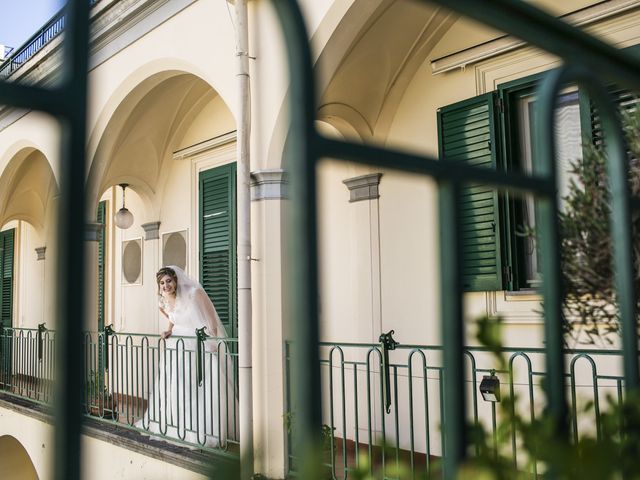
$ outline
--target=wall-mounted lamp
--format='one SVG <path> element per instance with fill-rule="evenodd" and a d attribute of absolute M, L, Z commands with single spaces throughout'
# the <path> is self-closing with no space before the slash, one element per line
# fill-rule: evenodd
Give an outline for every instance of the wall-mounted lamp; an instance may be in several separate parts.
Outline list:
<path fill-rule="evenodd" d="M 123 195 L 123 199 L 122 208 L 118 210 L 114 218 L 116 226 L 121 229 L 128 229 L 133 223 L 134 219 L 133 215 L 125 206 L 125 190 L 128 185 L 124 183 L 119 185 L 122 189 Z"/>
<path fill-rule="evenodd" d="M 495 374 L 495 370 L 492 370 L 488 376 L 483 376 L 479 389 L 482 396 L 485 401 L 490 402 L 500 402 L 500 383 L 499 379 Z"/>

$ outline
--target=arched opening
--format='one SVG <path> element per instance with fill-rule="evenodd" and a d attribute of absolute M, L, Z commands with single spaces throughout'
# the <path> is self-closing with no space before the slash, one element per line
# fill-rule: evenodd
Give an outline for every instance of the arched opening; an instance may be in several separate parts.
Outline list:
<path fill-rule="evenodd" d="M 112 324 L 117 331 L 157 334 L 165 329 L 164 319 L 159 317 L 156 300 L 155 272 L 166 262 L 181 264 L 194 278 L 201 278 L 201 259 L 197 256 L 202 240 L 198 233 L 202 220 L 200 190 L 207 186 L 198 177 L 201 170 L 210 169 L 235 160 L 233 155 L 220 156 L 215 147 L 221 137 L 234 138 L 235 120 L 225 101 L 211 85 L 196 75 L 182 71 L 168 70 L 151 75 L 131 89 L 114 109 L 100 136 L 88 176 L 89 215 L 97 214 L 91 221 L 104 224 L 96 257 L 105 264 L 97 269 L 98 281 L 98 304 L 103 303 L 104 325 Z M 120 184 L 126 184 L 126 207 L 134 216 L 132 227 L 122 229 L 115 226 L 114 215 L 123 205 L 123 191 Z"/>
<path fill-rule="evenodd" d="M 0 436 L 0 465 L 2 465 L 2 478 L 6 480 L 38 480 L 38 475 L 31 459 L 28 453 L 21 443 L 15 437 L 8 435 Z"/>

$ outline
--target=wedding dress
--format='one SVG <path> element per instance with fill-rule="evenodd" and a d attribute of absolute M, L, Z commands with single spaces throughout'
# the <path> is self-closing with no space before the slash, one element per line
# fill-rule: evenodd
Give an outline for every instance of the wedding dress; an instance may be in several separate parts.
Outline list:
<path fill-rule="evenodd" d="M 159 340 L 158 348 L 149 363 L 156 374 L 155 378 L 142 379 L 146 390 L 150 392 L 146 412 L 135 426 L 154 434 L 206 447 L 222 447 L 226 446 L 228 419 L 227 411 L 233 408 L 235 396 L 233 380 L 233 366 L 224 328 L 211 301 L 199 283 L 191 279 L 178 267 L 170 266 L 176 273 L 177 285 L 175 306 L 171 310 L 161 297 L 160 306 L 166 313 L 173 327 L 171 336 L 164 340 Z M 199 356 L 196 330 L 204 328 L 209 338 L 204 341 Z M 200 375 L 198 375 L 198 362 L 200 362 Z"/>

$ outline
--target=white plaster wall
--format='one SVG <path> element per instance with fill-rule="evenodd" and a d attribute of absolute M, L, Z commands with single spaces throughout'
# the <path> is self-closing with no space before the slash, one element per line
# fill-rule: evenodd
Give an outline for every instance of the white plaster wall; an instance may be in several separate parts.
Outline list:
<path fill-rule="evenodd" d="M 144 231 L 140 225 L 145 221 L 144 206 L 139 197 L 132 189 L 126 189 L 126 206 L 134 216 L 134 224 L 126 230 L 122 230 L 114 226 L 114 243 L 113 247 L 114 255 L 114 274 L 112 280 L 115 294 L 114 324 L 117 332 L 140 333 L 151 333 L 149 318 L 151 311 L 152 296 L 146 294 L 147 286 L 151 280 L 150 273 L 147 269 L 145 254 L 146 246 L 144 240 Z M 122 272 L 122 263 L 123 241 L 141 239 L 142 245 L 142 255 L 143 263 L 140 283 L 134 284 L 127 284 L 124 280 Z M 118 194 L 116 202 L 116 210 L 120 208 L 122 204 L 121 188 Z"/>
<path fill-rule="evenodd" d="M 140 479 L 159 480 L 205 479 L 206 477 L 186 469 L 149 457 L 134 452 L 82 434 L 82 478 L 90 478 L 98 480 L 125 479 L 136 480 Z M 18 413 L 12 410 L 0 407 L 0 435 L 10 435 L 16 438 L 24 447 L 31 459 L 40 479 L 47 479 L 52 477 L 53 459 L 53 436 L 54 430 L 51 424 Z"/>
<path fill-rule="evenodd" d="M 89 78 L 91 91 L 90 100 L 89 129 L 90 134 L 89 153 L 92 155 L 106 125 L 114 111 L 126 95 L 137 85 L 152 75 L 159 72 L 184 71 L 192 73 L 207 82 L 224 100 L 233 112 L 235 101 L 235 82 L 234 67 L 235 63 L 234 33 L 226 3 L 212 0 L 203 0 L 194 3 L 135 42 L 90 72 Z"/>
<path fill-rule="evenodd" d="M 320 311 L 322 339 L 326 341 L 356 341 L 359 330 L 371 331 L 371 304 L 362 298 L 367 296 L 367 287 L 370 277 L 368 268 L 361 272 L 358 268 L 369 256 L 369 242 L 362 239 L 369 230 L 367 218 L 361 215 L 358 223 L 356 210 L 362 210 L 361 205 L 348 203 L 349 193 L 342 181 L 356 176 L 354 167 L 348 164 L 328 161 L 322 164 L 318 170 L 318 206 L 319 258 L 321 282 L 320 293 Z"/>
<path fill-rule="evenodd" d="M 205 480 L 207 476 L 134 452 L 88 436 L 84 435 L 81 438 L 83 451 L 82 464 L 82 477 L 86 478 L 110 480 L 110 479 L 137 480 Z"/>
<path fill-rule="evenodd" d="M 433 184 L 429 179 L 393 172 L 385 172 L 380 185 L 381 251 L 383 331 L 395 330 L 395 340 L 407 344 L 433 344 L 439 341 L 439 325 L 434 320 L 439 316 L 439 256 L 433 247 L 437 241 L 437 231 L 431 222 L 437 214 L 437 205 L 433 190 Z"/>
<path fill-rule="evenodd" d="M 219 136 L 227 133 L 235 129 L 235 120 L 230 111 L 220 96 L 217 96 L 207 104 L 189 126 L 182 139 L 178 142 L 176 150 L 179 150 Z"/>
<path fill-rule="evenodd" d="M 55 179 L 59 184 L 60 130 L 60 125 L 56 119 L 44 113 L 32 111 L 18 120 L 10 126 L 0 131 L 0 172 L 4 171 L 8 164 L 17 152 L 26 147 L 32 147 L 42 152 L 44 156 L 50 163 Z"/>
<path fill-rule="evenodd" d="M 0 435 L 10 435 L 16 438 L 20 442 L 27 452 L 32 461 L 38 475 L 39 479 L 47 479 L 52 477 L 53 433 L 52 426 L 28 416 L 22 415 L 12 410 L 0 407 Z"/>
<path fill-rule="evenodd" d="M 45 317 L 44 303 L 45 279 L 45 261 L 37 260 L 35 248 L 44 246 L 44 240 L 39 233 L 29 224 L 25 222 L 19 222 L 19 237 L 20 241 L 17 246 L 16 276 L 15 291 L 17 295 L 17 310 L 14 318 L 16 327 L 36 328 L 39 323 L 45 322 L 52 328 L 52 319 Z"/>

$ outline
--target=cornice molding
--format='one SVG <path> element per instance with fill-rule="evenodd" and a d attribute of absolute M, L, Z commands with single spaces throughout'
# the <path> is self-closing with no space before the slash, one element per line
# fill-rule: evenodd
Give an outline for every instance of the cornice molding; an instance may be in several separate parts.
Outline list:
<path fill-rule="evenodd" d="M 351 203 L 366 200 L 376 199 L 380 197 L 378 186 L 383 173 L 373 173 L 344 180 L 342 181 L 348 188 L 350 195 L 349 203 Z"/>
<path fill-rule="evenodd" d="M 227 133 L 181 149 L 173 153 L 173 160 L 180 160 L 189 159 L 204 154 L 214 149 L 236 141 L 237 134 L 235 130 Z"/>
<path fill-rule="evenodd" d="M 465 67 L 528 45 L 527 43 L 511 35 L 506 35 L 481 44 L 431 60 L 431 68 L 434 75 Z M 586 27 L 629 11 L 640 9 L 640 3 L 636 0 L 607 0 L 562 16 L 560 18 L 573 26 Z"/>
<path fill-rule="evenodd" d="M 46 260 L 45 259 L 46 246 L 42 246 L 44 247 L 39 247 L 35 248 L 35 251 L 37 256 L 36 260 L 38 261 L 42 260 Z"/>
<path fill-rule="evenodd" d="M 251 172 L 251 200 L 254 201 L 280 199 L 286 199 L 287 195 L 288 175 L 286 171 L 281 169 L 264 169 Z"/>
<path fill-rule="evenodd" d="M 145 232 L 145 241 L 156 240 L 160 238 L 159 233 L 159 229 L 161 222 L 157 221 L 155 222 L 151 222 L 145 223 L 141 225 Z"/>
<path fill-rule="evenodd" d="M 94 69 L 181 11 L 198 0 L 115 0 L 110 2 L 99 2 L 91 11 L 89 66 L 90 71 Z M 64 32 L 39 51 L 9 77 L 10 81 L 19 81 L 30 85 L 51 86 L 57 81 L 62 60 L 62 45 Z M 0 132 L 27 114 L 30 110 L 21 110 L 6 106 L 0 106 Z"/>

